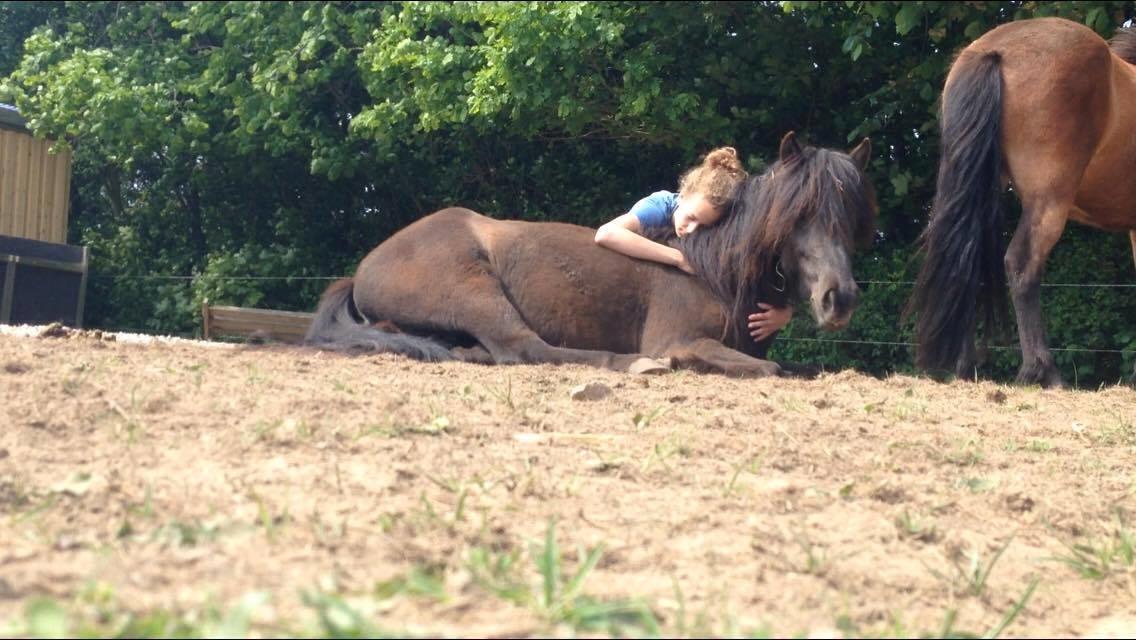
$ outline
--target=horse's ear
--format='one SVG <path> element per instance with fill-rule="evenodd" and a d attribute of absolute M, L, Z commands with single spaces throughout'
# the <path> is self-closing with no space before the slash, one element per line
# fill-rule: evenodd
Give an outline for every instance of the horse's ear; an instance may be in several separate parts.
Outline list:
<path fill-rule="evenodd" d="M 861 170 L 865 170 L 870 159 L 871 151 L 871 145 L 870 138 L 865 137 L 856 147 L 849 152 L 849 155 L 860 168 Z"/>
<path fill-rule="evenodd" d="M 796 135 L 794 131 L 790 131 L 783 136 L 781 141 L 779 155 L 782 162 L 786 161 L 802 152 L 802 148 L 800 144 L 796 139 Z"/>

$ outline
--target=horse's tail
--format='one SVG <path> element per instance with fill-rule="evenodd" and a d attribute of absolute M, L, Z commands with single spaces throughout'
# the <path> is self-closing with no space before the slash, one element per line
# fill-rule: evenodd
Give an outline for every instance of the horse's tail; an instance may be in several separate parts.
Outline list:
<path fill-rule="evenodd" d="M 987 330 L 1001 325 L 1006 315 L 1006 278 L 1003 258 L 1001 194 L 1003 153 L 1001 144 L 1002 96 L 1001 55 L 992 52 L 960 60 L 951 84 L 944 91 L 941 108 L 941 152 L 936 190 L 929 223 L 920 240 L 926 258 L 904 315 L 916 312 L 917 365 L 928 370 L 954 369 L 961 376 L 969 366 L 975 331 L 980 316 Z"/>
<path fill-rule="evenodd" d="M 364 351 L 401 354 L 415 359 L 429 361 L 441 361 L 455 359 L 443 344 L 429 338 L 380 330 L 368 324 L 356 308 L 353 300 L 354 282 L 352 278 L 343 278 L 333 283 L 325 290 L 305 337 L 305 344 L 323 349 L 342 351 Z"/>

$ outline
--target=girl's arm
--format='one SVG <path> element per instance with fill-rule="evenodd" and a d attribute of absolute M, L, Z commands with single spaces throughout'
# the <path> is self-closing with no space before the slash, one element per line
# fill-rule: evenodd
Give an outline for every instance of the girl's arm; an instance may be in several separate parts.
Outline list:
<path fill-rule="evenodd" d="M 637 217 L 631 213 L 626 213 L 599 227 L 594 240 L 599 245 L 632 257 L 649 260 L 676 267 L 688 273 L 694 272 L 679 250 L 655 242 L 641 235 L 642 227 Z"/>

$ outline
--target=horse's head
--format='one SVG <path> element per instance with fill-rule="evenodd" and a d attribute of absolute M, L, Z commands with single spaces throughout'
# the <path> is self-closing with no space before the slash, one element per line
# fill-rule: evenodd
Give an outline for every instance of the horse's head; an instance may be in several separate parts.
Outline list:
<path fill-rule="evenodd" d="M 774 252 L 779 257 L 775 267 L 801 303 L 807 301 L 819 326 L 827 330 L 840 330 L 848 325 L 858 300 L 859 290 L 852 273 L 851 260 L 856 247 L 870 244 L 875 229 L 876 199 L 874 189 L 864 173 L 870 154 L 870 141 L 866 138 L 848 153 L 826 149 L 802 146 L 791 131 L 782 138 L 779 159 L 763 177 L 771 199 L 765 227 L 770 236 L 780 241 Z"/>
<path fill-rule="evenodd" d="M 857 245 L 869 245 L 874 234 L 876 206 L 875 192 L 864 172 L 870 153 L 870 142 L 866 139 L 848 153 L 800 145 L 792 131 L 782 138 L 780 157 L 764 174 L 747 179 L 736 192 L 733 205 L 716 225 L 675 241 L 710 289 L 731 309 L 730 329 L 739 345 L 744 343 L 746 316 L 754 311 L 757 303 L 787 298 L 808 301 L 818 324 L 827 330 L 838 330 L 848 325 L 859 294 L 851 269 L 851 257 Z"/>

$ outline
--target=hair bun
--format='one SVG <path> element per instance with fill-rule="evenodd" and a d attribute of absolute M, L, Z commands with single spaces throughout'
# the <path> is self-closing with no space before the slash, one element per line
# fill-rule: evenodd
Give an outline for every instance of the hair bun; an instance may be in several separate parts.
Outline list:
<path fill-rule="evenodd" d="M 710 169 L 722 169 L 734 174 L 745 173 L 735 148 L 726 146 L 718 148 L 713 150 L 707 154 L 703 162 L 703 166 Z"/>

